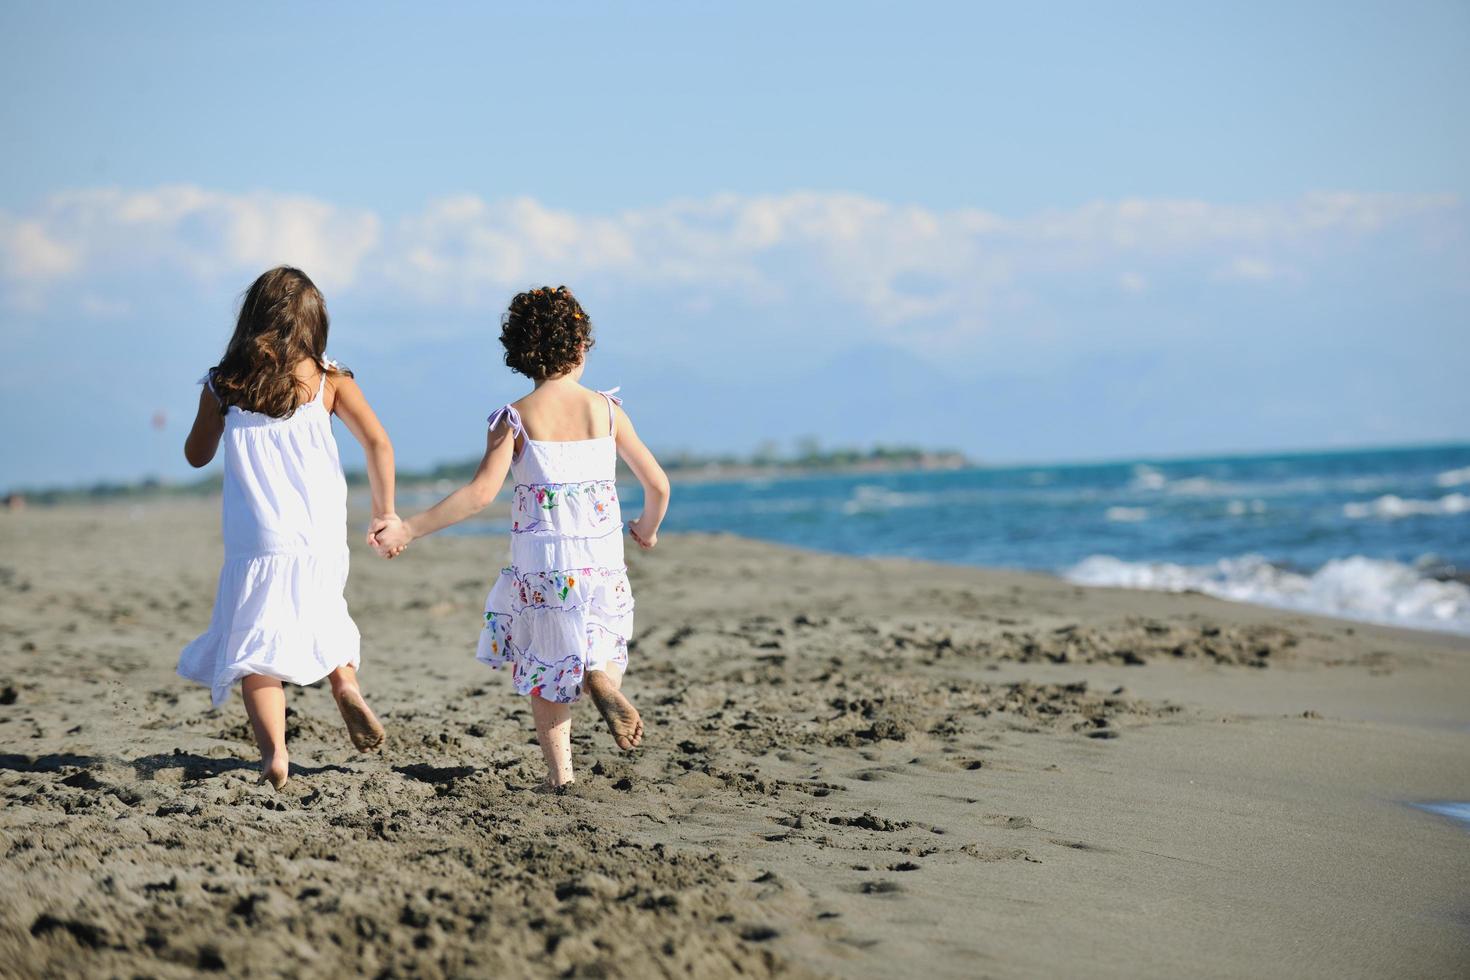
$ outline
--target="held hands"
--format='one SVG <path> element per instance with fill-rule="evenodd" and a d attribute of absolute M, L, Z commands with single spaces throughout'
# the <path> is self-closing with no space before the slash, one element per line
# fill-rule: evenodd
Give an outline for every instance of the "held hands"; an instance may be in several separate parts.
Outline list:
<path fill-rule="evenodd" d="M 367 542 L 382 558 L 391 559 L 403 553 L 415 537 L 409 525 L 396 514 L 388 514 L 374 517 L 367 535 Z M 657 529 L 644 515 L 628 525 L 629 533 L 643 550 L 652 550 L 657 545 Z"/>
<path fill-rule="evenodd" d="M 654 548 L 657 542 L 657 527 L 650 524 L 645 515 L 628 525 L 629 533 L 640 547 L 645 550 L 650 550 Z"/>
<path fill-rule="evenodd" d="M 414 537 L 407 524 L 396 514 L 386 514 L 373 518 L 367 537 L 368 544 L 382 557 L 388 559 L 395 558 L 405 550 Z"/>

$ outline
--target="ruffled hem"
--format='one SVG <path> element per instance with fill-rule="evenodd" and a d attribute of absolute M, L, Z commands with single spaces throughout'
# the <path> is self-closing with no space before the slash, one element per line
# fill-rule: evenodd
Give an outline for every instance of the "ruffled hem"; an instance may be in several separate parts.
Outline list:
<path fill-rule="evenodd" d="M 305 555 L 270 555 L 227 562 L 222 571 L 210 628 L 181 652 L 177 668 L 178 675 L 210 688 L 212 705 L 217 708 L 228 699 L 232 686 L 244 676 L 256 674 L 299 685 L 314 684 L 341 666 L 360 664 L 360 633 L 348 613 L 342 592 L 347 574 L 346 561 L 321 561 Z"/>
<path fill-rule="evenodd" d="M 259 675 L 302 686 L 318 683 L 341 666 L 349 665 L 356 669 L 360 664 L 360 640 L 354 625 L 350 644 L 341 641 L 328 645 L 341 651 L 335 656 L 323 655 L 323 644 L 317 641 L 283 641 L 278 634 L 255 630 L 227 635 L 208 632 L 191 643 L 181 654 L 177 672 L 180 676 L 210 688 L 212 707 L 218 708 L 228 699 L 233 686 L 245 676 Z"/>
<path fill-rule="evenodd" d="M 624 569 L 588 569 L 520 575 L 513 569 L 505 569 L 487 597 L 483 625 L 476 658 L 495 669 L 510 664 L 516 693 L 568 704 L 579 700 L 586 671 L 627 665 L 627 643 L 632 633 L 634 605 Z M 579 582 L 590 583 L 579 590 Z"/>
<path fill-rule="evenodd" d="M 622 536 L 622 525 L 618 524 L 605 532 L 587 536 L 572 536 L 530 533 L 512 534 L 511 564 L 519 570 L 532 569 L 553 569 L 570 570 L 567 574 L 581 582 L 578 570 L 590 570 L 585 577 L 589 587 L 609 574 L 618 574 L 624 567 L 624 546 Z M 565 584 L 536 578 L 535 573 L 521 573 L 531 588 L 562 588 Z M 604 573 L 602 569 L 617 570 Z"/>

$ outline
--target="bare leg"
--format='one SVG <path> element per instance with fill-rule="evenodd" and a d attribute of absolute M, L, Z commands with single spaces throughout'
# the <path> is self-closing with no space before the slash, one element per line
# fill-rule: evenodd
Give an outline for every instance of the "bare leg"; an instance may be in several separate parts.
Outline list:
<path fill-rule="evenodd" d="M 334 698 L 346 725 L 353 745 L 360 751 L 369 752 L 379 749 L 385 740 L 385 730 L 363 698 L 358 685 L 355 668 L 350 665 L 343 665 L 332 672 L 329 676 Z"/>
<path fill-rule="evenodd" d="M 620 690 L 626 667 L 623 663 L 609 662 L 601 671 L 606 673 L 611 681 L 615 689 Z"/>
<path fill-rule="evenodd" d="M 588 671 L 586 675 L 585 687 L 606 723 L 619 748 L 628 751 L 639 746 L 642 740 L 643 728 L 640 715 L 631 703 L 620 691 L 624 667 L 618 664 L 609 664 L 606 668 Z"/>
<path fill-rule="evenodd" d="M 531 701 L 537 737 L 548 767 L 548 784 L 553 787 L 559 787 L 572 782 L 574 778 L 571 757 L 570 729 L 571 725 L 571 707 L 567 704 L 548 701 L 533 694 Z"/>
<path fill-rule="evenodd" d="M 258 675 L 248 675 L 242 679 L 242 693 L 246 708 L 262 758 L 262 783 L 269 781 L 278 791 L 288 781 L 289 763 L 285 740 L 285 697 L 282 684 L 279 680 Z"/>

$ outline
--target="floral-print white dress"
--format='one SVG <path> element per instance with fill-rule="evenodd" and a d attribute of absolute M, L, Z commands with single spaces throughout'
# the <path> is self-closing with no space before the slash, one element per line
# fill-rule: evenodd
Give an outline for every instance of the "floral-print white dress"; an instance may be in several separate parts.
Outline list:
<path fill-rule="evenodd" d="M 591 440 L 543 441 L 526 438 L 518 411 L 508 404 L 487 419 L 492 429 L 504 423 L 523 443 L 510 468 L 514 486 L 512 506 L 511 566 L 502 570 L 487 597 L 476 659 L 497 668 L 509 663 L 516 692 L 566 704 L 580 699 L 585 671 L 627 664 L 627 643 L 632 633 L 634 604 L 624 561 L 621 514 L 615 484 L 615 405 L 617 388 L 601 393 L 609 404 L 609 434 Z"/>

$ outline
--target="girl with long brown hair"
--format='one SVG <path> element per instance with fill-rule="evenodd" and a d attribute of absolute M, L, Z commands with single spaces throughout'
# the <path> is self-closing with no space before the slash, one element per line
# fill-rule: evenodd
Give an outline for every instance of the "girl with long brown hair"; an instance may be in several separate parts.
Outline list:
<path fill-rule="evenodd" d="M 381 747 L 385 732 L 358 689 L 360 636 L 342 596 L 348 571 L 346 486 L 330 419 L 338 416 L 365 449 L 375 525 L 395 524 L 393 445 L 350 372 L 325 357 L 329 323 L 324 298 L 304 272 L 284 265 L 261 274 L 245 294 L 234 333 L 221 361 L 204 376 L 196 420 L 185 444 L 185 456 L 194 467 L 206 466 L 224 443 L 223 521 L 225 557 L 209 629 L 181 652 L 178 673 L 211 688 L 213 706 L 222 705 L 237 680 L 262 757 L 262 779 L 279 789 L 289 778 L 283 681 L 304 685 L 328 678 L 353 744 L 363 752 Z"/>

